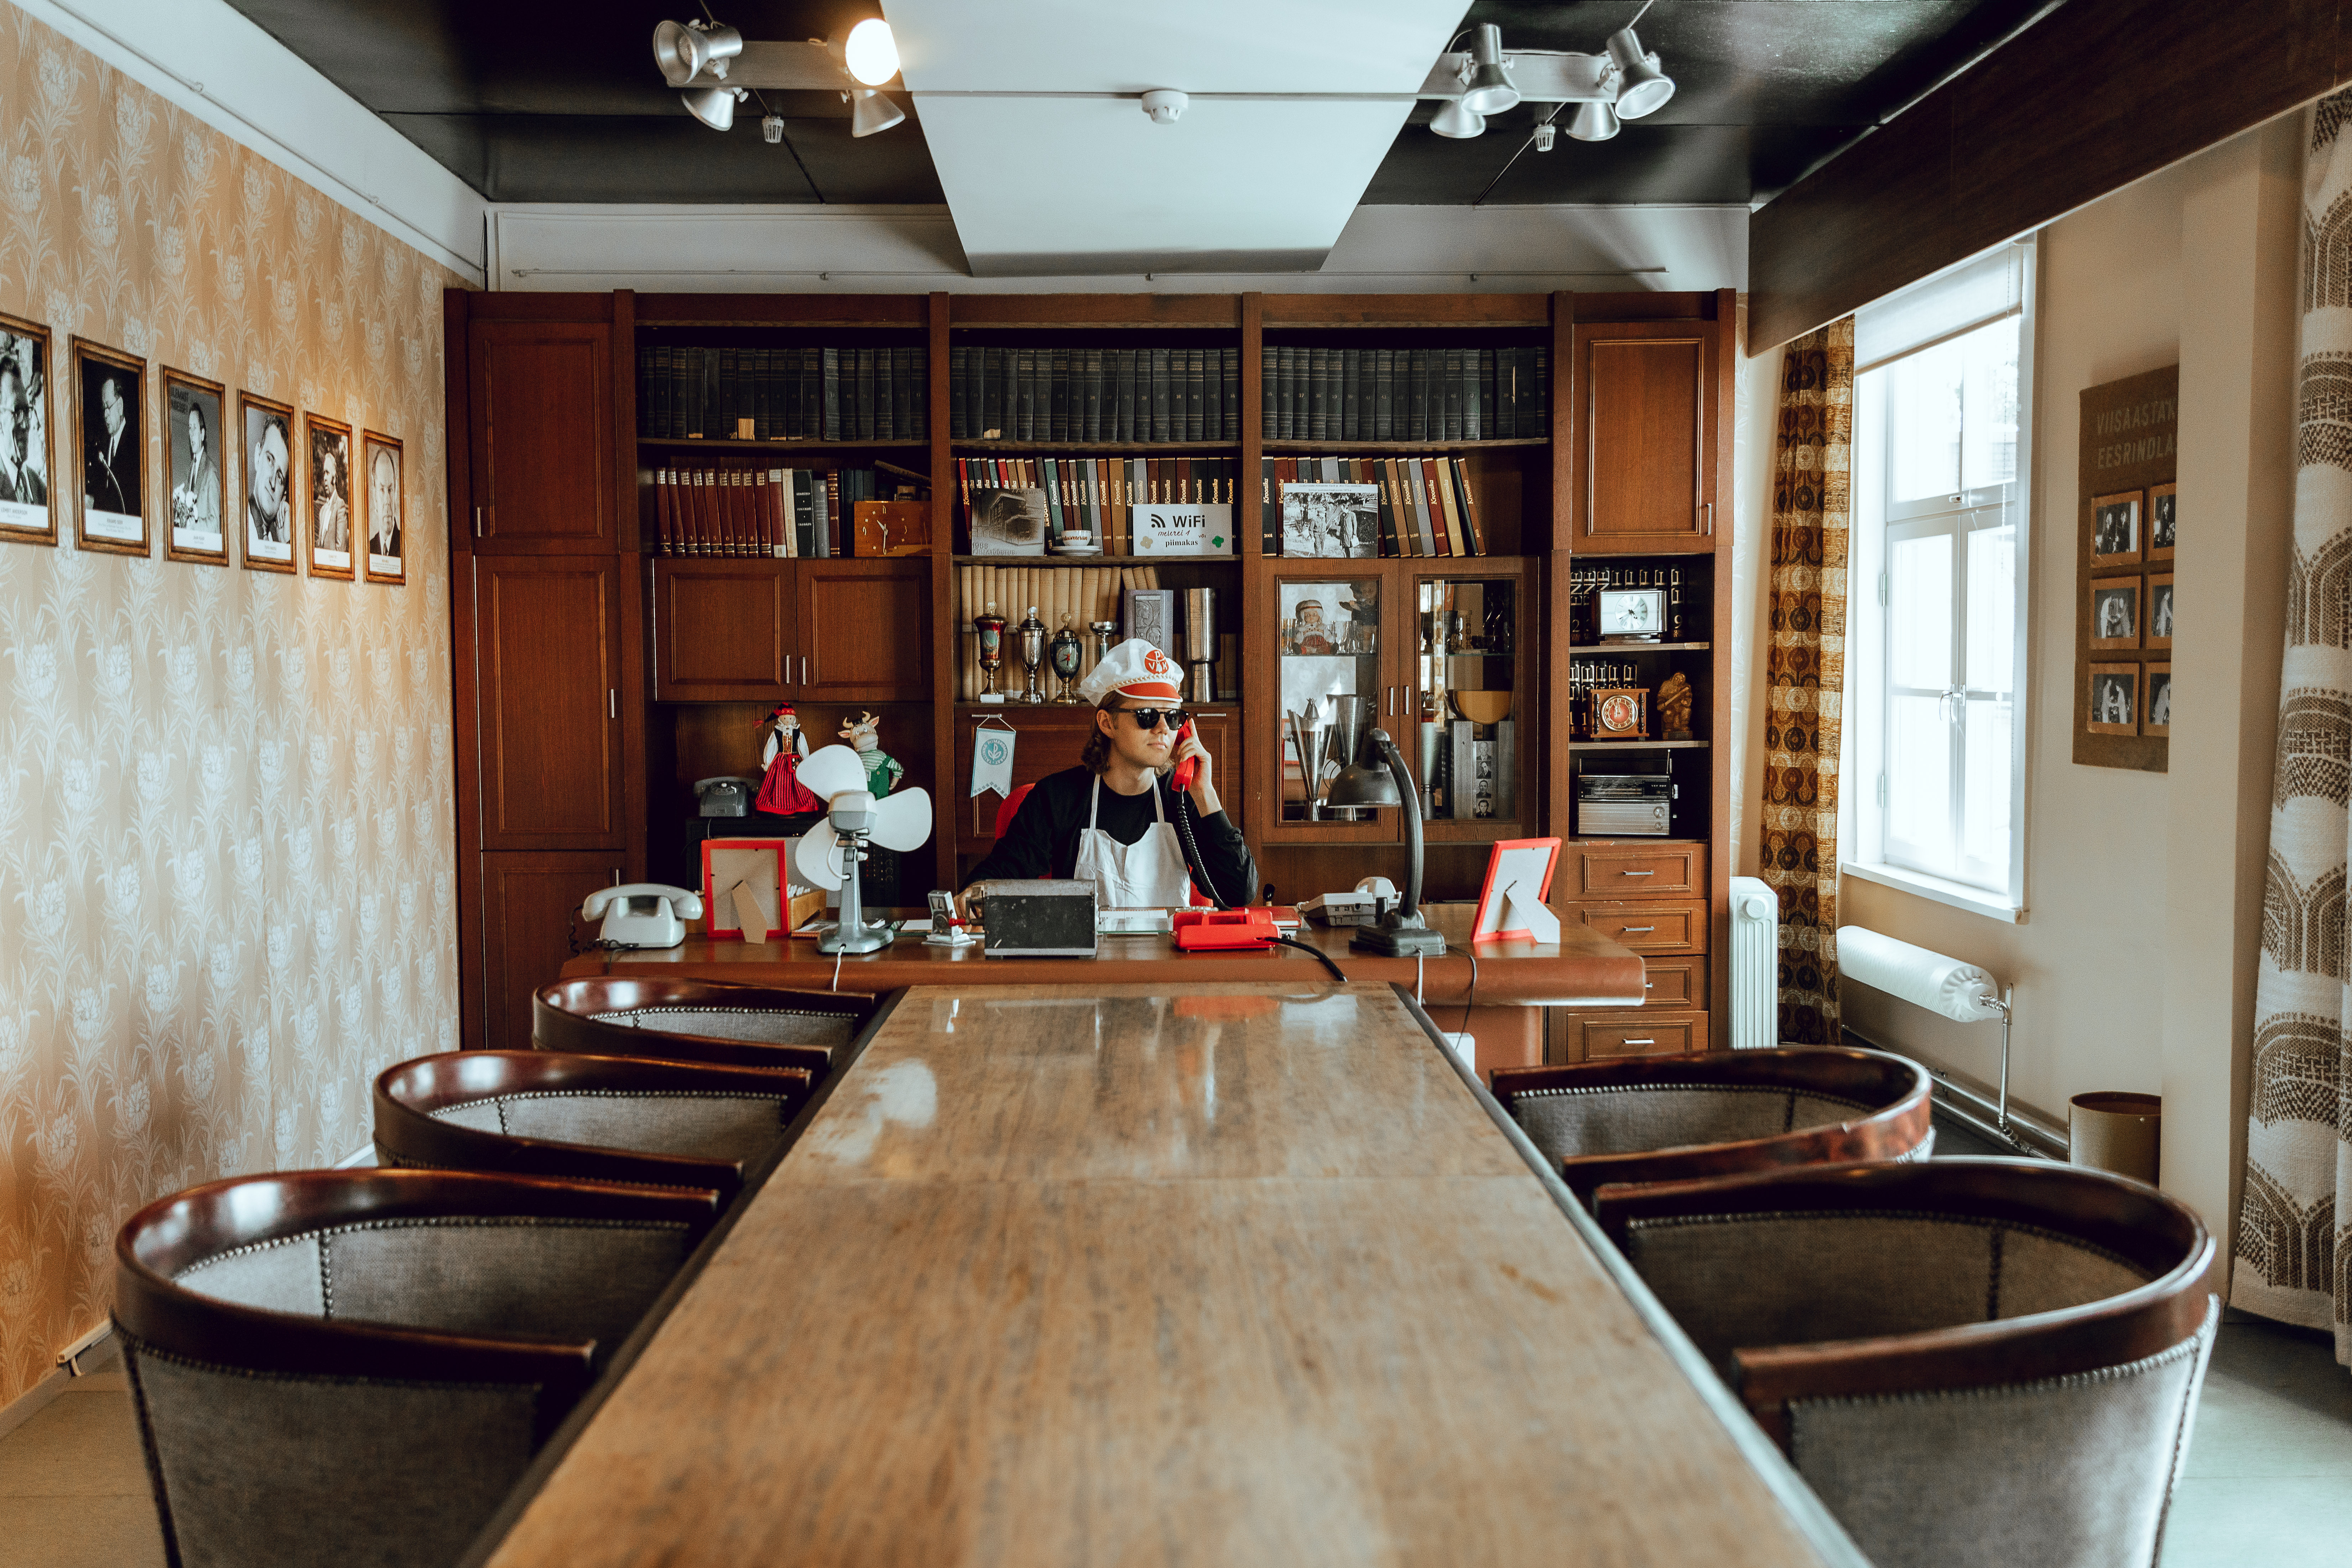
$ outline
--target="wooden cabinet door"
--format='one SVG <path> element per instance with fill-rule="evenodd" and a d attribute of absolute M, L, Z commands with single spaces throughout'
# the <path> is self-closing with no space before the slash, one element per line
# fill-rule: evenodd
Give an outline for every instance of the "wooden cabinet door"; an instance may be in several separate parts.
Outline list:
<path fill-rule="evenodd" d="M 1574 332 L 1572 538 L 1562 542 L 1575 552 L 1685 552 L 1705 547 L 1714 530 L 1717 500 L 1712 457 L 1720 411 L 1716 405 L 1717 324 L 1694 321 L 1579 324 Z"/>
<path fill-rule="evenodd" d="M 601 322 L 486 321 L 472 322 L 468 331 L 475 549 L 484 553 L 556 550 L 616 549 L 610 325 Z"/>
<path fill-rule="evenodd" d="M 1245 656 L 1241 686 L 1252 732 L 1244 749 L 1255 773 L 1251 793 L 1269 807 L 1253 831 L 1261 843 L 1317 845 L 1402 842 L 1404 831 L 1401 809 L 1367 809 L 1358 818 L 1330 816 L 1327 799 L 1309 805 L 1310 783 L 1300 768 L 1291 712 L 1319 708 L 1336 717 L 1353 715 L 1358 740 L 1373 726 L 1387 729 L 1415 772 L 1410 704 L 1412 668 L 1407 576 L 1395 560 L 1331 559 L 1270 562 L 1268 604 L 1276 623 L 1244 629 Z M 1325 764 L 1338 763 L 1346 740 L 1337 723 L 1318 740 L 1310 731 L 1307 744 L 1323 748 Z M 1220 795 L 1235 799 L 1221 783 Z"/>
<path fill-rule="evenodd" d="M 556 980 L 564 963 L 572 956 L 574 922 L 580 905 L 594 889 L 622 882 L 625 870 L 620 855 L 542 854 L 485 854 L 481 884 L 483 907 L 482 983 L 478 992 L 486 1010 L 485 1047 L 498 1049 L 530 1048 L 533 990 Z"/>
<path fill-rule="evenodd" d="M 1428 842 L 1485 842 L 1528 836 L 1541 816 L 1535 764 L 1542 736 L 1541 657 L 1531 573 L 1522 558 L 1468 558 L 1448 563 L 1399 562 L 1401 687 L 1398 716 L 1381 721 L 1405 751 L 1406 761 L 1425 789 L 1433 778 L 1444 787 L 1440 814 L 1423 823 Z M 1488 764 L 1502 776 L 1479 781 L 1474 772 L 1465 778 L 1456 740 L 1470 741 L 1469 765 Z M 1480 799 L 1491 803 L 1492 815 L 1476 816 Z M 1511 721 L 1507 737 L 1495 718 L 1498 713 Z"/>
<path fill-rule="evenodd" d="M 618 849 L 625 847 L 619 687 L 618 557 L 477 557 L 474 570 L 481 847 L 487 850 Z"/>
<path fill-rule="evenodd" d="M 931 698 L 929 588 L 929 562 L 921 558 L 803 560 L 793 564 L 797 583 L 794 696 L 812 702 L 928 701 Z"/>
<path fill-rule="evenodd" d="M 790 562 L 736 559 L 661 559 L 653 562 L 656 700 L 665 701 L 785 701 L 797 668 L 793 631 L 794 587 Z"/>

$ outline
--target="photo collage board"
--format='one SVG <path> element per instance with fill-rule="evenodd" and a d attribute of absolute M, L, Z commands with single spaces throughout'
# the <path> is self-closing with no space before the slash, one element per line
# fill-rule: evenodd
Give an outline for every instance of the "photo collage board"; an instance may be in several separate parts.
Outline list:
<path fill-rule="evenodd" d="M 316 414 L 77 336 L 67 341 L 68 364 L 56 364 L 57 343 L 47 326 L 0 312 L 0 540 L 56 546 L 67 517 L 77 549 L 152 558 L 160 537 L 166 560 L 338 579 L 400 585 L 406 581 L 404 451 L 401 439 Z M 162 418 L 160 465 L 150 459 L 151 418 Z M 72 472 L 57 470 L 60 433 Z"/>
<path fill-rule="evenodd" d="M 2082 396 L 2074 761 L 2080 764 L 2162 772 L 2168 769 L 2176 581 L 2174 564 L 2180 527 L 2197 522 L 2179 514 L 2176 483 L 2178 366 L 2084 390 Z"/>

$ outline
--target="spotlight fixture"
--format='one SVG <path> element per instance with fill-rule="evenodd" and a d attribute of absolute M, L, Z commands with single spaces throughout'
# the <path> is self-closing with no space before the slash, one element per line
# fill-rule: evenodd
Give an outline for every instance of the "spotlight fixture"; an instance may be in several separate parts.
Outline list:
<path fill-rule="evenodd" d="M 747 96 L 745 89 L 719 85 L 713 85 L 683 91 L 679 95 L 688 111 L 709 128 L 724 132 L 731 129 L 736 102 Z"/>
<path fill-rule="evenodd" d="M 652 37 L 655 58 L 666 82 L 673 88 L 685 88 L 707 69 L 713 78 L 725 79 L 729 62 L 742 52 L 743 41 L 740 31 L 732 27 L 698 21 L 682 24 L 666 20 L 658 24 Z"/>
<path fill-rule="evenodd" d="M 1608 37 L 1606 50 L 1621 79 L 1615 107 L 1616 115 L 1624 119 L 1640 119 L 1664 106 L 1675 94 L 1676 83 L 1664 73 L 1658 54 L 1643 50 L 1633 28 L 1629 26 Z"/>
<path fill-rule="evenodd" d="M 1466 110 L 1483 116 L 1501 113 L 1517 105 L 1521 95 L 1510 79 L 1503 58 L 1500 26 L 1492 23 L 1478 26 L 1472 55 L 1475 69 L 1467 86 L 1457 100 Z"/>
<path fill-rule="evenodd" d="M 905 113 L 893 101 L 871 88 L 862 88 L 852 95 L 852 133 L 854 138 L 863 138 L 894 127 L 904 121 Z"/>
<path fill-rule="evenodd" d="M 900 62 L 893 34 L 887 22 L 878 17 L 869 17 L 857 23 L 850 31 L 842 46 L 845 68 L 856 81 L 868 88 L 879 88 L 899 73 Z"/>
<path fill-rule="evenodd" d="M 1596 101 L 1580 103 L 1568 127 L 1568 134 L 1576 140 L 1591 142 L 1609 140 L 1617 135 L 1621 128 L 1619 115 L 1609 104 Z"/>
<path fill-rule="evenodd" d="M 1472 139 L 1483 134 L 1486 128 L 1485 116 L 1465 107 L 1462 100 L 1457 98 L 1447 102 L 1431 121 L 1431 128 L 1435 133 L 1452 139 Z"/>

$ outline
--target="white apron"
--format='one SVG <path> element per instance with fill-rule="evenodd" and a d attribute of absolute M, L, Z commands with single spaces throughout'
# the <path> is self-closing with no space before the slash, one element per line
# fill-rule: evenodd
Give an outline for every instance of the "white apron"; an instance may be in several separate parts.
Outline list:
<path fill-rule="evenodd" d="M 1073 878 L 1096 883 L 1098 909 L 1185 908 L 1190 902 L 1190 879 L 1182 849 L 1174 827 L 1166 820 L 1156 781 L 1150 788 L 1156 823 L 1133 845 L 1122 845 L 1096 826 L 1101 782 L 1097 776 L 1091 788 L 1088 824 L 1081 834 Z"/>

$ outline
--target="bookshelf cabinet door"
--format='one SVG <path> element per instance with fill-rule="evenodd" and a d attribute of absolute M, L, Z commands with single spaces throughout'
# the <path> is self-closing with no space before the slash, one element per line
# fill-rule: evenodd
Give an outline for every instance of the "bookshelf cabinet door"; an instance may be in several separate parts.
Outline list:
<path fill-rule="evenodd" d="M 615 854 L 488 854 L 482 857 L 481 997 L 486 1030 L 480 1044 L 490 1049 L 530 1049 L 533 1021 L 532 994 L 536 987 L 551 982 L 572 955 L 578 910 L 590 893 L 627 879 L 625 858 Z M 583 927 L 577 934 L 593 939 L 593 929 Z"/>
<path fill-rule="evenodd" d="M 1580 324 L 1574 336 L 1572 538 L 1561 542 L 1575 552 L 1654 552 L 1709 549 L 1717 510 L 1712 455 L 1721 410 L 1715 407 L 1717 324 L 1706 321 Z"/>
<path fill-rule="evenodd" d="M 802 560 L 793 565 L 797 582 L 793 694 L 801 700 L 821 702 L 929 701 L 931 698 L 929 585 L 929 560 L 920 557 L 877 560 L 835 559 Z"/>
<path fill-rule="evenodd" d="M 776 702 L 791 699 L 798 671 L 793 620 L 795 595 L 789 561 L 661 559 L 653 562 L 656 700 L 677 702 L 744 701 Z"/>
<path fill-rule="evenodd" d="M 477 558 L 475 575 L 482 848 L 488 850 L 622 849 L 626 847 L 619 690 L 618 559 L 575 555 L 533 559 Z"/>
<path fill-rule="evenodd" d="M 1411 563 L 1402 569 L 1402 598 L 1412 641 L 1403 651 L 1411 702 L 1391 732 L 1415 738 L 1407 758 L 1432 803 L 1424 834 L 1432 843 L 1527 837 L 1539 816 L 1532 764 L 1543 731 L 1537 682 L 1541 659 L 1526 656 L 1538 648 L 1528 573 L 1525 561 L 1486 558 L 1454 563 L 1465 570 L 1433 569 Z"/>
<path fill-rule="evenodd" d="M 1270 573 L 1276 623 L 1265 644 L 1276 656 L 1244 672 L 1246 708 L 1254 731 L 1246 751 L 1257 766 L 1270 770 L 1262 797 L 1272 808 L 1256 830 L 1265 842 L 1299 844 L 1397 843 L 1404 832 L 1398 808 L 1334 808 L 1327 799 L 1331 782 L 1368 729 L 1380 725 L 1403 740 L 1410 675 L 1398 644 L 1405 625 L 1403 578 L 1393 563 L 1376 560 L 1328 560 L 1277 568 Z"/>
<path fill-rule="evenodd" d="M 469 324 L 467 351 L 472 398 L 472 499 L 478 511 L 475 549 L 478 553 L 616 549 L 610 326 L 604 322 L 482 321 Z"/>

